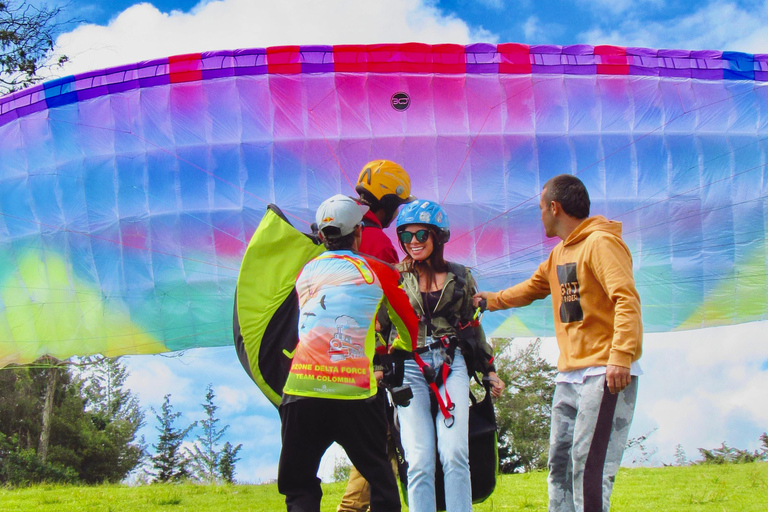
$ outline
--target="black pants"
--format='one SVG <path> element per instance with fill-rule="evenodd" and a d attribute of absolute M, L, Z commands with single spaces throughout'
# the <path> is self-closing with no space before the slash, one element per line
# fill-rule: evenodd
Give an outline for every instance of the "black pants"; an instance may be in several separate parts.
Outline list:
<path fill-rule="evenodd" d="M 343 447 L 352 463 L 371 486 L 371 512 L 400 512 L 401 508 L 397 485 L 387 456 L 386 447 L 387 426 L 384 405 L 380 398 L 365 400 L 341 400 L 314 398 L 305 398 L 281 405 L 279 409 L 282 425 L 282 447 L 278 471 L 278 491 L 285 495 L 288 512 L 319 512 L 322 492 L 317 473 L 322 456 L 334 441 Z"/>

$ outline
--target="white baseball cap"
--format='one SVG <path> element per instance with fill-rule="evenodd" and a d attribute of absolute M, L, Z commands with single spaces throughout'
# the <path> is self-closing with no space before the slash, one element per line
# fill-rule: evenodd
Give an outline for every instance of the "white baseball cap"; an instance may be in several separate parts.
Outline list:
<path fill-rule="evenodd" d="M 368 206 L 359 204 L 354 200 L 347 196 L 341 194 L 337 194 L 326 200 L 320 205 L 316 213 L 316 221 L 319 231 L 323 232 L 324 228 L 329 227 L 334 227 L 339 229 L 341 233 L 330 236 L 323 233 L 325 237 L 334 238 L 348 235 L 353 232 L 356 226 L 361 223 L 364 215 L 368 210 Z"/>

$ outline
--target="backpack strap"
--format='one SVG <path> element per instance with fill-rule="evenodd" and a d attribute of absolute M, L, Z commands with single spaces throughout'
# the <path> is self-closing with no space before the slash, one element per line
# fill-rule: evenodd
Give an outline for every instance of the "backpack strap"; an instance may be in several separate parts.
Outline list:
<path fill-rule="evenodd" d="M 454 262 L 447 262 L 450 271 L 454 274 L 455 278 L 454 293 L 451 302 L 463 300 L 464 290 L 466 283 L 467 270 L 465 266 Z"/>
<path fill-rule="evenodd" d="M 454 324 L 459 340 L 459 345 L 462 349 L 465 359 L 467 359 L 467 367 L 476 381 L 480 384 L 476 374 L 478 372 L 484 375 L 493 370 L 492 360 L 493 360 L 492 354 L 487 354 L 483 349 L 478 342 L 477 328 L 479 327 L 479 319 L 474 317 L 464 318 L 460 316 L 456 319 Z M 464 291 L 467 281 L 467 268 L 463 265 L 451 262 L 448 262 L 449 269 L 456 277 L 456 282 L 454 290 L 454 300 L 463 300 L 464 296 Z"/>

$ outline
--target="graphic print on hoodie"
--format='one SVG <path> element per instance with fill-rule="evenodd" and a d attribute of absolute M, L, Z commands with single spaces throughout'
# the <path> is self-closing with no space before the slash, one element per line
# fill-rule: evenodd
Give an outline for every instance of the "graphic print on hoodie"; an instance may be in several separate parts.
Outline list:
<path fill-rule="evenodd" d="M 579 284 L 577 274 L 577 262 L 571 262 L 560 265 L 557 265 L 557 274 L 560 286 L 561 295 L 560 314 L 560 319 L 562 323 L 569 323 L 583 320 L 583 312 L 580 301 Z"/>

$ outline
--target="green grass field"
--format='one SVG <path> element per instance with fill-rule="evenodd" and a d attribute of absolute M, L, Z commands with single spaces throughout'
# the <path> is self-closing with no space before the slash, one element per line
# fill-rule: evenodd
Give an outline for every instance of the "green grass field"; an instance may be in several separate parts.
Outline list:
<path fill-rule="evenodd" d="M 12 490 L 0 490 L 0 509 L 4 512 L 30 511 L 39 512 L 124 511 L 255 512 L 284 510 L 283 499 L 274 485 L 203 486 L 187 484 L 174 486 L 154 485 L 133 487 L 121 486 L 70 487 L 62 486 L 41 486 Z M 622 469 L 617 480 L 612 501 L 612 512 L 676 511 L 695 512 L 765 512 L 768 508 L 768 462 L 736 465 Z M 495 494 L 484 503 L 474 506 L 475 512 L 507 511 L 546 511 L 546 473 L 501 476 Z M 345 484 L 324 485 L 323 512 L 334 512 Z"/>

